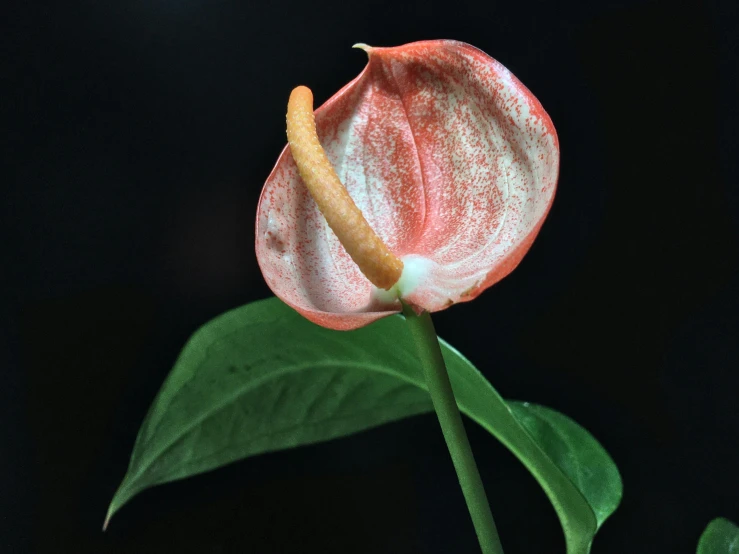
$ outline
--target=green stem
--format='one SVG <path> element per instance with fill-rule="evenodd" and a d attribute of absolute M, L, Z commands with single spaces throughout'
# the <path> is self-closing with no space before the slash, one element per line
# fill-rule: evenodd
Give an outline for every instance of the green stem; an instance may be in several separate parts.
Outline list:
<path fill-rule="evenodd" d="M 504 554 L 487 498 L 454 395 L 430 314 L 426 311 L 418 315 L 409 307 L 403 304 L 404 314 L 412 335 L 416 344 L 430 395 L 470 513 L 483 554 Z"/>

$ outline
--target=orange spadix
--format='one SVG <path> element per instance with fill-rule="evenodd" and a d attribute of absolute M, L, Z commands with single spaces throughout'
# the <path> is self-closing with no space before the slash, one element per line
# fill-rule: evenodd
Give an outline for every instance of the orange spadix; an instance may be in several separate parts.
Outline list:
<path fill-rule="evenodd" d="M 324 217 L 349 255 L 369 281 L 379 288 L 388 290 L 400 280 L 404 263 L 393 254 L 370 226 L 338 177 L 318 139 L 313 111 L 313 96 L 311 90 L 303 85 L 292 90 L 288 104 L 287 121 L 287 133 L 289 146 L 301 177 Z"/>

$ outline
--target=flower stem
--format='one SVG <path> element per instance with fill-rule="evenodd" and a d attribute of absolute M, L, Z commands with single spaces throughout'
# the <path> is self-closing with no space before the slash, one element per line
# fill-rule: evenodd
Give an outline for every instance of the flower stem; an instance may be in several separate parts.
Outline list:
<path fill-rule="evenodd" d="M 418 351 L 429 392 L 469 510 L 483 554 L 504 554 L 487 498 L 454 395 L 432 320 L 428 312 L 417 314 L 409 307 L 404 304 L 403 311 Z"/>

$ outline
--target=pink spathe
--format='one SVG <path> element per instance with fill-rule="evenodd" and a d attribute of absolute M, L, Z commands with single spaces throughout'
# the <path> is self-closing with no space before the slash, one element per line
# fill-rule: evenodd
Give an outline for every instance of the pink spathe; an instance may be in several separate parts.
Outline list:
<path fill-rule="evenodd" d="M 400 311 L 399 296 L 417 310 L 438 311 L 473 298 L 511 272 L 529 249 L 553 201 L 559 169 L 559 144 L 553 124 L 537 99 L 505 67 L 476 48 L 460 42 L 441 40 L 419 42 L 392 48 L 365 48 L 370 58 L 363 72 L 314 112 L 319 139 L 339 177 L 373 229 L 404 263 L 403 277 L 390 292 L 378 290 L 363 275 L 333 234 L 302 182 L 289 148 L 285 147 L 262 192 L 256 222 L 256 253 L 263 275 L 275 294 L 311 321 L 332 329 L 349 330 Z"/>

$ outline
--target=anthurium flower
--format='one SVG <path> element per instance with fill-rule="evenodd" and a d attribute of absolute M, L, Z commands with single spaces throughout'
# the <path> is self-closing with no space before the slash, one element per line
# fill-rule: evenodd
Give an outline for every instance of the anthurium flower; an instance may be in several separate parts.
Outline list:
<path fill-rule="evenodd" d="M 360 44 L 370 58 L 363 72 L 315 111 L 316 143 L 302 142 L 304 155 L 323 151 L 345 191 L 325 193 L 323 199 L 311 197 L 307 182 L 331 178 L 329 168 L 298 164 L 289 146 L 282 152 L 262 191 L 256 222 L 256 254 L 265 279 L 276 295 L 311 321 L 332 329 L 354 329 L 401 310 L 400 299 L 418 311 L 434 312 L 473 298 L 511 272 L 529 249 L 551 206 L 558 176 L 559 146 L 553 123 L 536 98 L 505 67 L 476 48 L 458 41 L 423 41 L 392 48 L 375 48 Z M 389 259 L 391 279 L 366 275 L 354 259 L 361 256 L 382 256 Z M 310 113 L 296 104 L 292 135 L 314 124 Z M 362 228 L 363 221 L 370 226 L 351 247 L 342 244 L 338 235 Z M 291 102 L 312 102 L 309 91 L 302 86 L 291 95 Z M 335 206 L 342 194 L 351 199 L 359 212 Z M 320 211 L 333 210 L 331 217 Z"/>

